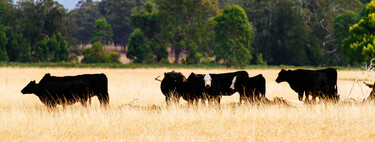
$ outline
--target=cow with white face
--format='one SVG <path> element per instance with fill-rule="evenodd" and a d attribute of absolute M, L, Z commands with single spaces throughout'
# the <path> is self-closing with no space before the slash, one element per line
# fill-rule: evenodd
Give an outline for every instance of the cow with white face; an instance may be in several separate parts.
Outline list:
<path fill-rule="evenodd" d="M 210 75 L 211 74 L 206 74 L 204 77 L 205 86 L 206 88 L 210 88 L 211 86 L 212 79 Z"/>
<path fill-rule="evenodd" d="M 205 89 L 206 87 L 206 91 L 208 98 L 209 102 L 212 101 L 214 101 L 220 104 L 220 99 L 222 95 L 227 96 L 229 96 L 238 91 L 234 90 L 231 90 L 229 87 L 231 86 L 233 78 L 236 76 L 240 77 L 248 77 L 248 73 L 245 71 L 238 71 L 236 72 L 225 73 L 219 74 L 207 74 L 203 77 L 204 85 Z"/>

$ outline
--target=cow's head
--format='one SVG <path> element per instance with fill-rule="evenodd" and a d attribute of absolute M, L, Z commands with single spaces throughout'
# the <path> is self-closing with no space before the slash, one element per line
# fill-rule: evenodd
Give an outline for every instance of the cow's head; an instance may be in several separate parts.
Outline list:
<path fill-rule="evenodd" d="M 164 79 L 162 80 L 166 80 L 168 82 L 172 83 L 176 83 L 187 82 L 186 77 L 180 72 L 176 72 L 173 70 L 172 72 L 164 73 Z"/>
<path fill-rule="evenodd" d="M 51 74 L 50 73 L 46 73 L 43 78 L 39 81 L 39 84 L 42 84 L 50 80 L 51 76 Z"/>
<path fill-rule="evenodd" d="M 35 82 L 35 81 L 36 80 L 32 81 L 25 87 L 21 90 L 21 93 L 24 94 L 30 94 L 35 93 L 35 92 L 37 85 Z"/>
<path fill-rule="evenodd" d="M 203 77 L 205 78 L 203 79 L 205 83 L 205 87 L 208 88 L 210 88 L 211 87 L 212 79 L 210 75 L 211 74 L 207 74 Z"/>
<path fill-rule="evenodd" d="M 231 90 L 235 90 L 235 85 L 237 78 L 237 76 L 235 76 L 232 81 L 232 83 L 230 87 Z"/>
<path fill-rule="evenodd" d="M 284 70 L 283 68 L 279 73 L 277 78 L 276 81 L 278 83 L 282 82 L 287 80 L 287 72 L 289 71 Z"/>

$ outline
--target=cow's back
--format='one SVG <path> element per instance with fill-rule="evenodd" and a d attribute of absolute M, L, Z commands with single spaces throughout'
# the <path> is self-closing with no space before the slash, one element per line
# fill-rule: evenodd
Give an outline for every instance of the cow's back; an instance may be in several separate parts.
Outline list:
<path fill-rule="evenodd" d="M 220 95 L 231 95 L 235 93 L 236 91 L 230 89 L 230 87 L 232 83 L 232 81 L 235 76 L 248 78 L 248 73 L 245 71 L 237 71 L 235 72 L 226 73 L 218 74 L 210 74 L 210 75 L 212 79 L 212 87 L 207 89 L 207 92 L 215 96 Z"/>

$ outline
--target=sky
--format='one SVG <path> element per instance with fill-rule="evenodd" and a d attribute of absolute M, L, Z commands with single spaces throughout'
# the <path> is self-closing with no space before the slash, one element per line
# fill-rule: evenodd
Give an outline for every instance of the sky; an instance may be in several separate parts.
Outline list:
<path fill-rule="evenodd" d="M 56 1 L 64 6 L 65 9 L 71 10 L 75 8 L 75 6 L 78 2 L 78 0 L 53 0 Z M 18 0 L 14 0 L 14 2 L 20 1 Z M 96 1 L 102 1 L 100 0 L 93 0 Z"/>

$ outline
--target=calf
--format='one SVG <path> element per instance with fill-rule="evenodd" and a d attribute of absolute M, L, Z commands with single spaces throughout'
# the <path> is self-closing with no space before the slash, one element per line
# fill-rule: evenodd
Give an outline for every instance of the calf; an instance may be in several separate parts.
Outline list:
<path fill-rule="evenodd" d="M 266 89 L 266 81 L 262 74 L 259 74 L 259 75 L 252 77 L 244 77 L 238 76 L 240 77 L 235 76 L 232 81 L 232 83 L 230 87 L 231 90 L 236 90 L 240 95 L 240 103 L 242 103 L 242 100 L 245 100 L 253 102 L 254 101 L 258 100 L 258 101 L 265 97 Z"/>

